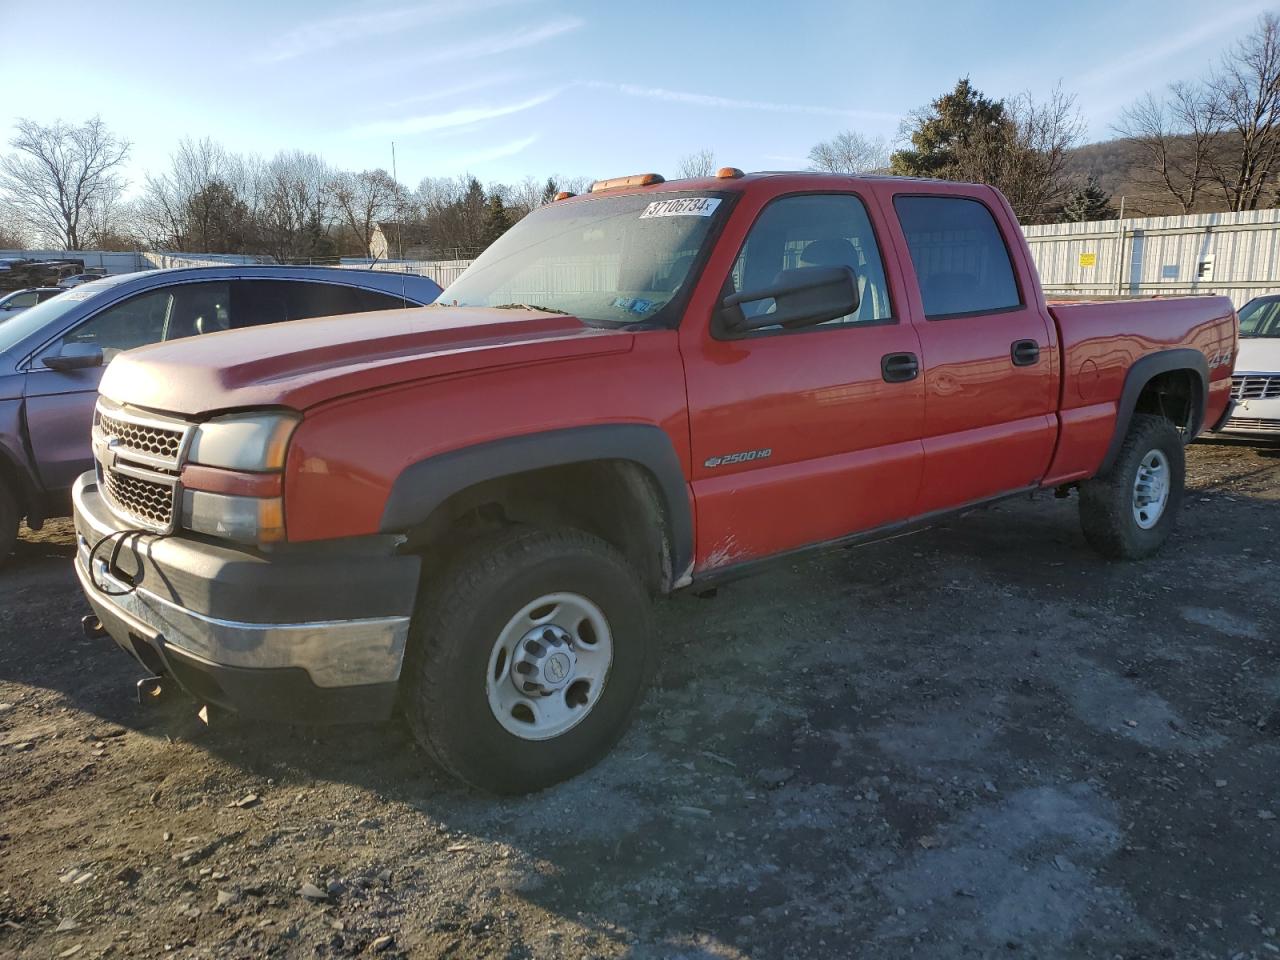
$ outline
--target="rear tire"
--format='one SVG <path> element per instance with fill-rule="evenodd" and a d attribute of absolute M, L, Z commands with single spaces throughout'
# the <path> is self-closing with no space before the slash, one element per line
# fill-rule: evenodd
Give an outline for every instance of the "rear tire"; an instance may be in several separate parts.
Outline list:
<path fill-rule="evenodd" d="M 405 662 L 402 708 L 416 737 L 446 771 L 474 786 L 501 794 L 536 791 L 579 774 L 599 761 L 625 732 L 644 694 L 654 659 L 651 603 L 640 577 L 616 548 L 582 531 L 517 528 L 470 545 L 424 587 Z"/>
<path fill-rule="evenodd" d="M 1185 477 L 1185 448 L 1180 434 L 1169 420 L 1158 415 L 1136 414 L 1115 461 L 1107 473 L 1084 482 L 1080 488 L 1080 517 L 1085 538 L 1095 550 L 1110 559 L 1139 559 L 1155 553 L 1172 533 L 1184 491 Z"/>
<path fill-rule="evenodd" d="M 17 500 L 12 491 L 4 481 L 0 480 L 0 566 L 4 565 L 9 559 L 17 539 L 20 519 L 20 510 Z"/>

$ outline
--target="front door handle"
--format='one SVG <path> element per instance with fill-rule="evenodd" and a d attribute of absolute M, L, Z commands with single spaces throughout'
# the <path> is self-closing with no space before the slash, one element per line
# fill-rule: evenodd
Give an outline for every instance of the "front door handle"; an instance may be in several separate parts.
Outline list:
<path fill-rule="evenodd" d="M 919 362 L 917 356 L 913 353 L 894 353 L 883 356 L 881 366 L 883 380 L 888 383 L 907 382 L 916 379 L 919 374 Z"/>
<path fill-rule="evenodd" d="M 1013 343 L 1011 347 L 1011 359 L 1014 366 L 1031 366 L 1037 364 L 1040 358 L 1040 346 L 1036 340 L 1020 340 Z"/>

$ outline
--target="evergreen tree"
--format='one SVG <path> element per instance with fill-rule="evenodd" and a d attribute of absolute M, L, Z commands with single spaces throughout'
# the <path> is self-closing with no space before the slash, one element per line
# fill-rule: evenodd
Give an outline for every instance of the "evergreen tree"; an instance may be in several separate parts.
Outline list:
<path fill-rule="evenodd" d="M 985 97 L 966 77 L 959 80 L 953 90 L 933 101 L 929 108 L 915 116 L 913 129 L 910 136 L 912 147 L 892 153 L 889 163 L 894 174 L 991 183 L 998 182 L 1003 146 L 1009 141 L 1012 123 L 1003 102 Z"/>
<path fill-rule="evenodd" d="M 544 187 L 540 198 L 539 205 L 544 205 L 553 202 L 559 190 L 558 185 L 553 177 L 549 177 Z"/>
<path fill-rule="evenodd" d="M 500 194 L 495 192 L 489 198 L 484 214 L 482 228 L 482 238 L 483 246 L 487 247 L 503 235 L 512 225 L 512 219 Z"/>
<path fill-rule="evenodd" d="M 1117 214 L 1111 203 L 1111 195 L 1101 188 L 1095 176 L 1090 173 L 1083 187 L 1073 192 L 1062 208 L 1061 220 L 1065 222 L 1082 222 L 1113 219 Z"/>

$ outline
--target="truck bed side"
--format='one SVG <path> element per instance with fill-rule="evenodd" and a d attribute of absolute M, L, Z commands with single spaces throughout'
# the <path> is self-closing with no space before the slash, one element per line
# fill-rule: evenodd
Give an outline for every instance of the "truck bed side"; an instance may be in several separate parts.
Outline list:
<path fill-rule="evenodd" d="M 1059 336 L 1062 366 L 1059 443 L 1044 485 L 1051 486 L 1093 476 L 1105 469 L 1139 402 L 1150 402 L 1142 391 L 1159 376 L 1175 389 L 1183 381 L 1191 387 L 1189 429 L 1193 435 L 1219 418 L 1228 404 L 1237 333 L 1234 310 L 1228 298 L 1209 296 L 1049 305 Z"/>

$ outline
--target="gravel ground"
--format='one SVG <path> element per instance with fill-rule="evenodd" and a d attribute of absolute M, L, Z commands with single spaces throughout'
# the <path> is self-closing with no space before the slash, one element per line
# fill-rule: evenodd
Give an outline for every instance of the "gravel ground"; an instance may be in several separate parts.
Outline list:
<path fill-rule="evenodd" d="M 631 733 L 604 763 L 580 779 L 528 799 L 494 799 L 460 789 L 424 762 L 401 724 L 338 730 L 264 726 L 216 717 L 207 729 L 182 697 L 141 708 L 130 697 L 139 670 L 109 642 L 78 639 L 77 620 L 85 608 L 69 568 L 72 541 L 65 521 L 27 539 L 0 578 L 0 956 L 253 956 L 762 958 L 787 957 L 1276 957 L 1280 948 L 1280 595 L 1275 547 L 1280 533 L 1280 448 L 1198 443 L 1189 453 L 1190 487 L 1175 540 L 1153 561 L 1106 564 L 1083 544 L 1073 501 L 1010 502 L 886 544 L 791 563 L 722 589 L 715 599 L 684 598 L 661 605 L 662 673 Z"/>

